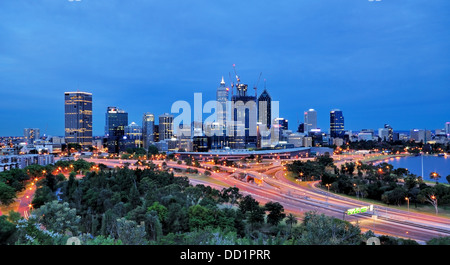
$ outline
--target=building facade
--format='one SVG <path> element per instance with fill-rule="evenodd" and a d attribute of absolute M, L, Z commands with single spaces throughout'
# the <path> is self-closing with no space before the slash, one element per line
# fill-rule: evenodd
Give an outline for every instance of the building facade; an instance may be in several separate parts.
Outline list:
<path fill-rule="evenodd" d="M 317 129 L 317 112 L 313 109 L 309 109 L 309 110 L 304 112 L 304 131 L 305 133 L 309 133 L 309 131 L 313 129 Z"/>
<path fill-rule="evenodd" d="M 271 98 L 269 94 L 265 88 L 264 90 L 258 98 L 258 122 L 261 123 L 261 126 L 267 125 L 266 126 L 269 130 L 271 127 L 272 120 L 271 113 Z"/>
<path fill-rule="evenodd" d="M 342 111 L 338 109 L 335 109 L 330 111 L 330 137 L 335 138 L 343 138 L 345 133 L 344 124 L 344 117 Z"/>
<path fill-rule="evenodd" d="M 24 139 L 27 144 L 33 144 L 35 140 L 39 139 L 40 137 L 40 129 L 38 128 L 25 128 L 24 131 Z"/>
<path fill-rule="evenodd" d="M 142 133 L 143 147 L 147 150 L 150 145 L 154 142 L 155 142 L 154 132 L 155 118 L 153 114 L 149 113 L 144 113 L 143 117 L 142 126 Z"/>
<path fill-rule="evenodd" d="M 232 121 L 233 125 L 231 138 L 229 142 L 229 147 L 232 149 L 244 149 L 250 147 L 257 147 L 257 111 L 256 96 L 251 96 L 247 94 L 248 85 L 244 84 L 237 84 L 236 87 L 237 91 L 237 95 L 232 95 L 232 102 L 233 108 Z"/>
<path fill-rule="evenodd" d="M 166 113 L 165 113 L 159 116 L 159 141 L 170 139 L 173 137 L 173 122 L 174 116 L 170 114 Z"/>
<path fill-rule="evenodd" d="M 80 144 L 82 148 L 86 148 L 92 145 L 92 94 L 87 92 L 65 92 L 65 140 L 67 144 Z"/>
<path fill-rule="evenodd" d="M 125 142 L 126 138 L 124 140 L 125 132 L 125 128 L 128 124 L 128 113 L 125 111 L 116 107 L 107 107 L 107 110 L 105 120 L 105 136 L 107 139 L 107 147 L 109 153 L 118 153 L 125 150 L 126 146 Z"/>

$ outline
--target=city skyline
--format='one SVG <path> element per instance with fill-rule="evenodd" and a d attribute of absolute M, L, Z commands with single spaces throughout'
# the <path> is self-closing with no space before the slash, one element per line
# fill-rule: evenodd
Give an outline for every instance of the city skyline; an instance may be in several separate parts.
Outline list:
<path fill-rule="evenodd" d="M 280 116 L 290 121 L 289 129 L 295 131 L 298 123 L 303 123 L 303 112 L 311 108 L 316 109 L 318 127 L 327 131 L 329 126 L 329 111 L 336 108 L 345 112 L 345 130 L 378 129 L 389 123 L 394 130 L 409 130 L 413 128 L 441 129 L 448 120 L 449 76 L 450 65 L 447 59 L 450 51 L 449 19 L 444 10 L 449 10 L 449 3 L 444 1 L 404 3 L 357 1 L 338 3 L 327 1 L 257 4 L 251 1 L 247 2 L 150 3 L 144 2 L 132 5 L 118 1 L 61 2 L 44 1 L 27 3 L 18 1 L 0 3 L 0 28 L 3 32 L 0 57 L 0 96 L 6 100 L 0 107 L 0 113 L 8 125 L 0 128 L 0 136 L 21 136 L 24 128 L 40 128 L 42 134 L 64 136 L 64 106 L 60 103 L 64 91 L 87 91 L 93 94 L 93 136 L 101 136 L 104 128 L 104 111 L 107 106 L 117 106 L 129 112 L 129 120 L 140 124 L 143 113 L 149 112 L 157 116 L 170 111 L 171 104 L 179 99 L 192 102 L 196 91 L 205 95 L 204 101 L 213 100 L 222 75 L 229 86 L 229 73 L 234 76 L 232 64 L 236 64 L 236 68 L 242 82 L 253 87 L 262 71 L 262 78 L 258 85 L 258 96 L 265 86 L 273 99 L 280 101 Z M 229 14 L 247 18 L 245 24 L 236 19 L 230 19 Z"/>

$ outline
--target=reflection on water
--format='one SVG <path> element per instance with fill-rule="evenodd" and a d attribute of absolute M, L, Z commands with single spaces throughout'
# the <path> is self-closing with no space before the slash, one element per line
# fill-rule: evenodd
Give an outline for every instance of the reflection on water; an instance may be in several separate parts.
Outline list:
<path fill-rule="evenodd" d="M 427 156 L 423 156 L 423 174 L 424 180 L 432 180 L 429 176 L 430 172 L 435 172 L 439 173 L 441 177 L 437 182 L 444 183 L 448 183 L 446 179 L 447 176 L 450 175 L 450 157 Z M 391 164 L 396 168 L 406 168 L 412 173 L 418 176 L 422 176 L 422 156 L 409 156 L 407 157 L 399 157 L 387 159 L 381 162 L 385 162 Z"/>

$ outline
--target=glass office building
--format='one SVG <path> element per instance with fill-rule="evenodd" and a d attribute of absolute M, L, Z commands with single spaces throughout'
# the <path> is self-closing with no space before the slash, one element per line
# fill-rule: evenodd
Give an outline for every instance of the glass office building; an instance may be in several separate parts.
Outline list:
<path fill-rule="evenodd" d="M 90 93 L 76 91 L 78 92 L 65 92 L 65 140 L 67 144 L 80 144 L 84 148 L 92 146 L 92 94 Z"/>

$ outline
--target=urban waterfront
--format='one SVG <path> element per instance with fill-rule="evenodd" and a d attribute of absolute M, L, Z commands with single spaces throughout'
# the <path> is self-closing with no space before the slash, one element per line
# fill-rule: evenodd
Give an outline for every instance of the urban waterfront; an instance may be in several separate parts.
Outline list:
<path fill-rule="evenodd" d="M 446 176 L 450 175 L 450 157 L 445 157 L 430 155 L 424 155 L 423 158 L 423 179 L 429 181 L 435 181 L 430 178 L 429 174 L 432 172 L 436 172 L 442 177 L 438 179 L 438 182 L 443 183 L 448 183 Z M 396 168 L 406 168 L 412 173 L 418 176 L 422 176 L 422 156 L 408 156 L 406 157 L 399 157 L 393 160 L 390 160 L 386 163 L 392 164 Z"/>

